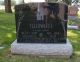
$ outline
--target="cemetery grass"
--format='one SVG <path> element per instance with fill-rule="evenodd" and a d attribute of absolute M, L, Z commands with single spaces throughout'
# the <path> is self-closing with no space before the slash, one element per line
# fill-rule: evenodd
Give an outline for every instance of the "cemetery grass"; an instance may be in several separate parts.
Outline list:
<path fill-rule="evenodd" d="M 59 57 L 59 59 L 52 57 L 43 57 L 45 56 L 39 57 L 35 56 L 31 56 L 27 55 L 29 56 L 25 55 L 12 55 L 10 51 L 10 46 L 11 44 L 16 38 L 15 23 L 14 13 L 12 14 L 5 13 L 1 11 L 0 12 L 0 47 L 5 47 L 1 49 L 0 50 L 0 62 L 80 62 L 80 31 L 78 30 L 68 30 L 68 37 L 73 46 L 74 50 L 74 52 L 71 58 L 69 59 L 60 59 Z"/>

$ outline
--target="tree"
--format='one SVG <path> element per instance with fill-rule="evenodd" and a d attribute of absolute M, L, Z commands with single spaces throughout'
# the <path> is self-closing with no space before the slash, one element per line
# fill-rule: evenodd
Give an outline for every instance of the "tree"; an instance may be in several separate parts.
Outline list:
<path fill-rule="evenodd" d="M 5 12 L 8 13 L 12 13 L 11 6 L 11 0 L 4 0 L 5 6 Z"/>
<path fill-rule="evenodd" d="M 72 1 L 73 0 L 63 0 L 64 2 L 70 5 Z"/>

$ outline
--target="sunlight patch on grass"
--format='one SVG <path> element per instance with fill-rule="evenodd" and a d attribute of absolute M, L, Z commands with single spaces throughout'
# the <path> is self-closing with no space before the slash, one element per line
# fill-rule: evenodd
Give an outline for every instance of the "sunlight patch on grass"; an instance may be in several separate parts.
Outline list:
<path fill-rule="evenodd" d="M 76 30 L 68 30 L 67 34 L 69 39 L 72 43 L 72 44 L 76 43 L 75 44 L 79 43 L 80 39 L 80 31 Z"/>
<path fill-rule="evenodd" d="M 16 31 L 13 31 L 11 32 L 16 34 Z"/>
<path fill-rule="evenodd" d="M 74 52 L 76 55 L 80 55 L 80 51 L 76 51 Z"/>
<path fill-rule="evenodd" d="M 71 32 L 73 31 L 69 31 L 67 32 L 68 36 L 73 36 L 71 37 L 76 36 L 76 38 L 78 34 Z"/>
<path fill-rule="evenodd" d="M 4 29 L 8 28 L 4 26 L 0 26 L 0 28 Z"/>
<path fill-rule="evenodd" d="M 8 38 L 12 38 L 12 34 L 11 33 L 7 33 L 6 35 Z"/>
<path fill-rule="evenodd" d="M 80 19 L 80 11 L 78 11 L 78 16 Z"/>
<path fill-rule="evenodd" d="M 77 43 L 79 41 L 73 40 L 72 41 L 73 43 Z"/>

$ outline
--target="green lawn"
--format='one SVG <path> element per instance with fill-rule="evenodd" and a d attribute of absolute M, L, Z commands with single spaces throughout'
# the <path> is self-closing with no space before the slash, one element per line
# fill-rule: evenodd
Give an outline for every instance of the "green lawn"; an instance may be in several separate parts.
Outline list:
<path fill-rule="evenodd" d="M 68 37 L 72 44 L 73 45 L 74 51 L 73 55 L 71 59 L 58 59 L 51 57 L 52 58 L 46 57 L 41 57 L 33 56 L 19 55 L 12 55 L 10 51 L 10 46 L 12 42 L 16 39 L 16 35 L 15 32 L 16 34 L 15 29 L 15 20 L 14 16 L 15 18 L 14 14 L 8 14 L 0 11 L 0 47 L 6 47 L 4 49 L 0 49 L 0 62 L 80 62 L 80 31 L 78 30 L 68 30 Z"/>

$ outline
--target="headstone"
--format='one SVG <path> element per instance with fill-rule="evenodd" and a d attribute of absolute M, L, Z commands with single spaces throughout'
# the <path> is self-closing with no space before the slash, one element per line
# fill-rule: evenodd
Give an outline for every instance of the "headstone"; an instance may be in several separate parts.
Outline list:
<path fill-rule="evenodd" d="M 74 5 L 75 6 L 69 6 L 68 12 L 68 16 L 70 20 L 75 20 L 79 17 L 77 17 L 78 11 L 78 7 Z"/>
<path fill-rule="evenodd" d="M 66 43 L 67 33 L 67 15 L 68 11 L 66 10 L 68 10 L 68 6 L 63 4 L 55 3 L 31 3 L 27 4 L 24 4 L 18 5 L 15 7 L 16 11 L 15 9 L 16 17 L 16 24 L 17 30 L 16 28 L 17 32 L 17 42 L 20 43 Z"/>
<path fill-rule="evenodd" d="M 69 16 L 77 16 L 78 8 L 79 7 L 71 6 L 69 8 Z"/>
<path fill-rule="evenodd" d="M 29 2 L 31 3 L 16 5 L 15 8 L 15 12 L 16 24 L 16 28 L 17 38 L 11 45 L 11 53 L 14 54 L 24 54 L 37 55 L 42 56 L 40 55 L 56 56 L 62 58 L 60 57 L 66 58 L 70 58 L 71 54 L 72 56 L 72 50 L 73 52 L 72 46 L 68 39 L 67 38 L 67 24 L 68 16 L 67 18 L 68 14 L 68 6 L 66 4 L 62 3 L 58 3 L 42 2 L 34 2 L 36 3 Z"/>
<path fill-rule="evenodd" d="M 68 12 L 69 10 L 68 15 L 70 20 L 76 20 L 77 19 L 78 7 L 78 0 L 72 0 L 71 5 L 72 6 L 69 6 Z"/>

